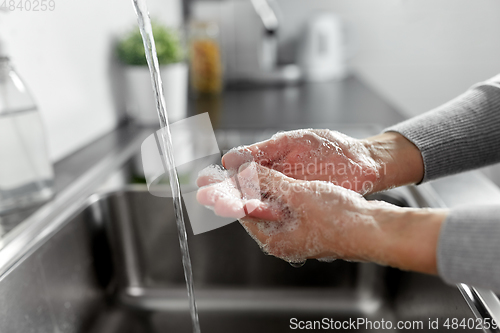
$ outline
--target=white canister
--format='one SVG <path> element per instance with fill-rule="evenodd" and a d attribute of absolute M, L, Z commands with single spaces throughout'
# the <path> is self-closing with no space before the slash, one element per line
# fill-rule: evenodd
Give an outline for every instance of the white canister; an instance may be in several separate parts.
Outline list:
<path fill-rule="evenodd" d="M 308 23 L 299 44 L 298 55 L 298 64 L 302 71 L 304 79 L 308 81 L 325 81 L 333 79 L 342 79 L 347 75 L 346 54 L 346 38 L 343 25 L 341 19 L 333 13 L 323 13 L 313 17 Z"/>
<path fill-rule="evenodd" d="M 159 121 L 151 81 L 149 70 L 147 66 L 128 66 L 125 68 L 126 86 L 127 91 L 126 102 L 126 107 L 127 113 L 135 122 L 145 125 L 157 125 Z M 186 117 L 187 111 L 188 69 L 187 64 L 183 63 L 177 63 L 160 66 L 160 71 L 163 84 L 164 95 L 167 113 L 169 122 L 177 121 Z"/>

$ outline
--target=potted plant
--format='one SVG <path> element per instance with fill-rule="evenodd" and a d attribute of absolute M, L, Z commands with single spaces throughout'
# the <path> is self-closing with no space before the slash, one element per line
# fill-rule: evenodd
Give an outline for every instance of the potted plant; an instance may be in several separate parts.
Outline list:
<path fill-rule="evenodd" d="M 126 108 L 129 116 L 138 122 L 146 125 L 159 124 L 149 70 L 147 64 L 142 38 L 139 29 L 134 29 L 126 34 L 117 44 L 117 56 L 125 66 L 125 75 L 127 90 Z M 169 121 L 174 121 L 184 118 L 186 111 L 188 76 L 188 69 L 184 59 L 184 52 L 179 34 L 153 20 L 152 27 L 163 84 L 164 94 Z"/>

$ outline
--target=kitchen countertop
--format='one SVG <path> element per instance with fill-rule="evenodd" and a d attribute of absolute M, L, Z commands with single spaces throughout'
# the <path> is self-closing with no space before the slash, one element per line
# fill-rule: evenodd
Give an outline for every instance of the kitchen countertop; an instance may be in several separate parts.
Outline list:
<path fill-rule="evenodd" d="M 134 125 L 125 125 L 101 137 L 90 144 L 82 148 L 59 161 L 54 164 L 54 172 L 55 176 L 54 183 L 54 189 L 55 193 L 54 198 L 83 175 L 94 165 L 108 155 L 110 151 L 115 150 L 120 147 L 126 147 L 134 138 L 140 134 L 143 130 Z M 0 215 L 0 239 L 22 222 L 31 216 L 45 204 L 40 204 L 5 215 Z"/>
<path fill-rule="evenodd" d="M 309 83 L 295 86 L 275 87 L 235 88 L 228 90 L 219 98 L 190 100 L 188 108 L 188 115 L 194 115 L 199 113 L 208 112 L 211 118 L 212 124 L 215 129 L 274 129 L 279 130 L 295 128 L 306 128 L 310 127 L 335 129 L 339 126 L 358 124 L 363 125 L 375 125 L 379 128 L 385 127 L 401 121 L 405 119 L 400 112 L 356 77 L 352 76 L 340 81 L 335 81 L 316 83 Z"/>

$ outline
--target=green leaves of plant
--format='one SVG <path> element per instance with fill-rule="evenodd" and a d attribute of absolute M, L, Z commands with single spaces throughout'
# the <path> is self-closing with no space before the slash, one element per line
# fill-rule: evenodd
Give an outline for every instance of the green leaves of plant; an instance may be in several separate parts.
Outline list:
<path fill-rule="evenodd" d="M 184 57 L 181 41 L 178 33 L 158 23 L 152 22 L 152 28 L 155 41 L 158 59 L 160 65 L 165 65 L 182 61 Z M 138 27 L 128 33 L 125 37 L 118 42 L 117 47 L 117 54 L 119 58 L 124 64 L 131 65 L 147 65 L 142 38 Z"/>

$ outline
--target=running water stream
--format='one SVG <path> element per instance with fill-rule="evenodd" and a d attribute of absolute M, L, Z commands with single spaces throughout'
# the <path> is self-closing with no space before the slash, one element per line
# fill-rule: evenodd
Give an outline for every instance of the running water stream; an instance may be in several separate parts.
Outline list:
<path fill-rule="evenodd" d="M 172 141 L 165 104 L 159 67 L 149 14 L 145 0 L 132 0 L 137 17 L 140 30 L 144 44 L 145 51 L 153 86 L 156 104 L 161 130 L 161 147 L 163 163 L 168 168 L 170 184 L 173 198 L 174 208 L 178 230 L 178 234 L 182 256 L 182 259 L 189 300 L 189 304 L 193 327 L 193 333 L 201 333 L 199 322 L 197 309 L 194 294 L 192 268 L 188 246 L 186 228 L 182 208 L 180 187 L 177 172 L 175 167 Z"/>

